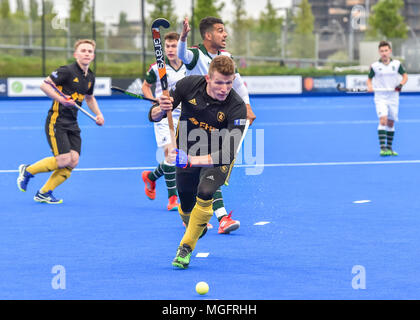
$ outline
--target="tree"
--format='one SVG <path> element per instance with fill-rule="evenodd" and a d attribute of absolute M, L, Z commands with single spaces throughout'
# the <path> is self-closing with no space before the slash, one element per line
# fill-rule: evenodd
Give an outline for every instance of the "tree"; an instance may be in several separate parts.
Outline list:
<path fill-rule="evenodd" d="M 259 48 L 257 51 L 259 55 L 266 56 L 278 56 L 281 51 L 280 48 L 280 43 L 282 30 L 283 18 L 278 16 L 278 11 L 274 7 L 271 0 L 267 0 L 266 6 L 264 10 L 260 13 L 259 22 Z"/>
<path fill-rule="evenodd" d="M 88 1 L 82 0 L 71 0 L 70 9 L 70 22 L 74 23 L 89 22 L 90 22 L 91 13 L 91 9 Z"/>
<path fill-rule="evenodd" d="M 174 13 L 175 11 L 173 4 L 174 1 L 170 0 L 147 0 L 147 4 L 153 5 L 154 9 L 150 12 L 149 17 L 150 20 L 148 24 L 150 25 L 152 21 L 158 18 L 163 18 L 167 19 L 170 23 L 171 24 L 171 28 L 176 28 L 178 18 L 176 14 Z"/>
<path fill-rule="evenodd" d="M 372 7 L 372 13 L 369 18 L 368 25 L 369 23 L 369 28 L 368 35 L 375 37 L 379 34 L 380 37 L 393 38 L 406 38 L 407 34 L 407 26 L 405 23 L 403 18 L 400 13 L 401 8 L 403 8 L 404 4 L 403 0 L 382 0 Z"/>
<path fill-rule="evenodd" d="M 10 9 L 9 0 L 0 0 L 0 13 L 1 17 L 5 19 L 10 17 Z"/>
<path fill-rule="evenodd" d="M 34 21 L 36 21 L 38 18 L 38 4 L 37 0 L 30 0 L 29 9 L 29 17 Z"/>
<path fill-rule="evenodd" d="M 24 19 L 25 17 L 25 12 L 24 7 L 23 0 L 16 0 L 16 11 L 14 15 L 16 18 L 20 19 Z"/>
<path fill-rule="evenodd" d="M 244 55 L 246 52 L 246 39 L 247 25 L 245 5 L 245 0 L 232 0 L 235 9 L 234 14 L 234 19 L 232 23 L 232 28 L 233 32 L 232 36 L 233 50 L 235 54 L 240 55 Z"/>
<path fill-rule="evenodd" d="M 202 19 L 209 16 L 217 17 L 221 17 L 221 12 L 224 6 L 224 5 L 223 1 L 220 5 L 217 4 L 218 0 L 196 0 L 196 3 L 194 11 L 194 26 L 198 31 L 199 24 L 201 20 Z"/>
<path fill-rule="evenodd" d="M 294 58 L 314 58 L 315 42 L 315 38 L 313 33 L 314 27 L 314 18 L 311 7 L 310 3 L 306 0 L 302 0 L 298 8 L 298 12 L 293 18 L 294 27 L 293 37 L 291 45 L 291 52 Z"/>

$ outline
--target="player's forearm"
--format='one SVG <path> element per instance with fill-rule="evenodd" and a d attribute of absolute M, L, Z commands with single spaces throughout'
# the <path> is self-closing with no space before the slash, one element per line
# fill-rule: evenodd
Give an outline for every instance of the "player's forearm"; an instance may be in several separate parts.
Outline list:
<path fill-rule="evenodd" d="M 404 73 L 402 77 L 403 77 L 401 82 L 399 82 L 403 85 L 405 85 L 406 84 L 408 80 L 408 76 L 407 73 Z"/>
<path fill-rule="evenodd" d="M 160 107 L 159 105 L 153 105 L 149 113 L 149 120 L 153 122 L 159 122 L 164 117 L 165 113 Z"/>
<path fill-rule="evenodd" d="M 192 52 L 191 51 L 187 49 L 187 42 L 180 39 L 180 41 L 178 41 L 178 45 L 177 50 L 178 58 L 182 60 L 184 64 L 188 64 L 192 61 L 194 56 Z"/>
<path fill-rule="evenodd" d="M 367 87 L 369 91 L 373 90 L 372 84 L 372 80 L 373 79 L 369 78 L 367 80 Z"/>
<path fill-rule="evenodd" d="M 210 155 L 205 155 L 203 156 L 190 156 L 189 159 L 190 164 L 193 168 L 195 166 L 200 167 L 209 166 L 213 166 L 213 161 Z"/>
<path fill-rule="evenodd" d="M 149 99 L 155 99 L 155 97 L 154 97 L 151 89 L 151 85 L 149 85 L 145 80 L 145 83 L 143 83 L 142 90 L 144 96 Z"/>
<path fill-rule="evenodd" d="M 233 84 L 233 88 L 243 100 L 245 103 L 249 105 L 250 103 L 249 97 L 249 93 L 247 87 L 246 87 L 244 82 L 239 73 L 236 73 L 235 75 L 235 79 Z"/>
<path fill-rule="evenodd" d="M 61 96 L 49 85 L 47 85 L 44 81 L 39 88 L 50 98 L 57 101 L 60 101 Z"/>
<path fill-rule="evenodd" d="M 102 113 L 99 108 L 96 98 L 93 96 L 87 96 L 86 95 L 85 100 L 90 110 L 97 116 L 102 115 Z"/>

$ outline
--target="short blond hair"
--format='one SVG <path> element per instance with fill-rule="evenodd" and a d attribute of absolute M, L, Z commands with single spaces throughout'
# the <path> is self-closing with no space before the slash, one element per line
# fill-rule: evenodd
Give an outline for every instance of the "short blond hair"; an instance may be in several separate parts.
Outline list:
<path fill-rule="evenodd" d="M 80 39 L 76 41 L 74 45 L 74 50 L 76 51 L 78 47 L 82 44 L 86 43 L 92 45 L 94 50 L 95 50 L 96 46 L 96 44 L 94 40 L 88 39 Z"/>
<path fill-rule="evenodd" d="M 212 60 L 209 67 L 208 73 L 210 76 L 216 71 L 223 75 L 227 76 L 235 74 L 235 64 L 233 60 L 229 57 L 224 55 L 219 55 Z"/>

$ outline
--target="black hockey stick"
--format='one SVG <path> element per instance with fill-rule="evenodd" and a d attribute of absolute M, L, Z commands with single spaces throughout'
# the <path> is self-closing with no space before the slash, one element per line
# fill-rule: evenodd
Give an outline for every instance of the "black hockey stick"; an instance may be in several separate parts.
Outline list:
<path fill-rule="evenodd" d="M 167 78 L 166 67 L 164 57 L 164 49 L 161 40 L 160 27 L 167 28 L 171 27 L 169 21 L 163 18 L 158 18 L 153 21 L 151 28 L 153 40 L 154 47 L 154 51 L 156 59 L 159 77 L 162 89 L 162 94 L 169 97 L 169 92 Z M 175 133 L 172 115 L 172 111 L 167 111 L 167 115 L 168 123 L 170 131 L 172 145 L 176 148 L 176 142 Z"/>

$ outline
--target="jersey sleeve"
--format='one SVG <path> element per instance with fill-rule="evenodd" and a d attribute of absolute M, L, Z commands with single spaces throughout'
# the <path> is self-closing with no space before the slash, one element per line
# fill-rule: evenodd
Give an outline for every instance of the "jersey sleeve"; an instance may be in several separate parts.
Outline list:
<path fill-rule="evenodd" d="M 402 75 L 406 73 L 407 73 L 405 69 L 401 63 L 400 62 L 399 70 L 398 68 L 398 73 Z"/>
<path fill-rule="evenodd" d="M 183 61 L 185 65 L 188 70 L 192 70 L 196 66 L 199 59 L 199 52 L 198 48 L 190 48 L 185 51 L 188 53 L 189 58 L 188 61 L 190 62 L 186 63 L 187 62 Z"/>
<path fill-rule="evenodd" d="M 145 79 L 147 83 L 152 84 L 156 83 L 157 79 L 156 73 L 154 71 L 152 67 L 153 66 L 151 66 L 146 74 L 146 75 Z"/>
<path fill-rule="evenodd" d="M 70 74 L 70 71 L 67 66 L 61 66 L 50 74 L 50 77 L 53 82 L 57 85 L 63 85 L 67 80 Z"/>
<path fill-rule="evenodd" d="M 93 77 L 89 88 L 87 92 L 87 95 L 93 95 L 94 91 L 95 81 L 95 77 Z"/>
<path fill-rule="evenodd" d="M 239 73 L 237 73 L 236 72 L 235 77 L 233 84 L 233 88 L 241 97 L 245 103 L 246 104 L 250 104 L 249 93 L 247 87 L 246 87 L 244 82 Z"/>
<path fill-rule="evenodd" d="M 182 101 L 185 95 L 186 90 L 188 90 L 189 83 L 189 79 L 188 78 L 184 78 L 180 80 L 179 80 L 170 91 L 170 96 L 174 99 L 173 104 L 173 109 L 175 109 Z"/>
<path fill-rule="evenodd" d="M 375 75 L 375 73 L 372 66 L 371 66 L 369 71 L 368 78 L 372 79 Z"/>

